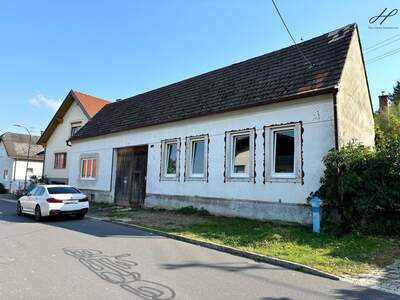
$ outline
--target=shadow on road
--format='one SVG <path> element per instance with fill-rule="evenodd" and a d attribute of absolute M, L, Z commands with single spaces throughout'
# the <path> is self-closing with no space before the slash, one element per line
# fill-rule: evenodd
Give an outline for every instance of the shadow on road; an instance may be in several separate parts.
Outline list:
<path fill-rule="evenodd" d="M 357 300 L 361 299 L 370 300 L 383 299 L 383 295 L 381 291 L 368 288 L 364 287 L 359 287 L 359 286 L 350 290 L 348 289 L 336 289 L 334 292 L 336 299 Z M 387 300 L 399 300 L 400 296 L 393 294 L 385 293 L 384 295 L 384 299 Z"/>
<path fill-rule="evenodd" d="M 73 216 L 66 216 L 62 217 L 43 218 L 40 224 L 48 225 L 95 236 L 98 237 L 113 237 L 136 238 L 165 239 L 164 237 L 159 236 L 136 229 L 115 224 L 108 223 L 107 226 L 100 226 L 98 221 L 87 218 L 80 220 L 77 219 Z M 35 223 L 32 215 L 24 215 L 18 216 L 16 213 L 15 203 L 0 200 L 0 223 Z"/>

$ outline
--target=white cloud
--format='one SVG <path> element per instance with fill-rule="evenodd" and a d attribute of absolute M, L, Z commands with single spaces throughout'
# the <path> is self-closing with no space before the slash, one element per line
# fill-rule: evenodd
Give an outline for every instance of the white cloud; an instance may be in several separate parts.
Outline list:
<path fill-rule="evenodd" d="M 42 93 L 38 92 L 35 96 L 29 99 L 28 102 L 32 105 L 40 107 L 45 106 L 46 106 L 54 110 L 57 110 L 61 104 L 62 102 L 62 100 L 58 99 L 58 100 L 45 97 Z"/>

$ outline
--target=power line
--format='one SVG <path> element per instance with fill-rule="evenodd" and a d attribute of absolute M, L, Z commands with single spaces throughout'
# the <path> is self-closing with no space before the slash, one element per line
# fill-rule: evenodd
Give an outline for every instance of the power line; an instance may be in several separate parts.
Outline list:
<path fill-rule="evenodd" d="M 383 43 L 399 36 L 400 36 L 400 34 L 397 34 L 393 36 L 386 39 L 382 41 L 372 45 L 364 49 L 367 50 L 368 50 Z"/>
<path fill-rule="evenodd" d="M 304 54 L 298 46 L 290 31 L 283 18 L 274 0 L 271 0 L 275 9 L 277 12 L 285 28 L 293 42 L 297 49 L 300 53 L 305 61 L 309 64 L 310 68 L 314 67 L 310 60 L 308 60 Z"/>
<path fill-rule="evenodd" d="M 400 52 L 400 48 L 398 48 L 393 50 L 392 50 L 381 55 L 379 55 L 370 59 L 366 61 L 366 64 L 370 64 L 376 62 L 380 60 L 396 54 Z"/>
<path fill-rule="evenodd" d="M 377 50 L 383 47 L 385 47 L 400 40 L 400 37 L 394 40 L 390 41 L 389 41 L 381 45 L 380 45 L 373 47 L 369 50 L 368 50 L 365 52 L 366 54 Z"/>

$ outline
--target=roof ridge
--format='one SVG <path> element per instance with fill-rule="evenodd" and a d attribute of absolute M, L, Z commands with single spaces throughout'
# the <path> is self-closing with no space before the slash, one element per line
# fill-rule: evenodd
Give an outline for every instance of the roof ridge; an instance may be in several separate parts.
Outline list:
<path fill-rule="evenodd" d="M 335 32 L 337 32 L 346 28 L 357 27 L 357 23 L 353 22 L 353 23 L 348 24 L 337 29 L 331 31 L 311 38 L 296 44 L 297 45 L 293 45 L 285 47 L 265 53 L 256 56 L 224 66 L 196 75 L 171 83 L 152 89 L 147 91 L 141 92 L 132 96 L 122 99 L 117 100 L 119 101 L 112 102 L 109 104 L 114 104 L 122 102 L 126 100 L 129 100 L 135 97 L 147 94 L 147 93 L 154 92 L 161 89 L 182 83 L 189 80 L 210 74 L 211 73 L 223 70 L 236 65 L 244 63 L 248 63 L 250 61 L 259 59 L 266 56 L 275 54 L 282 51 L 299 46 L 306 44 L 304 43 L 309 43 L 316 39 L 320 38 L 324 36 L 329 35 Z"/>
<path fill-rule="evenodd" d="M 7 135 L 18 135 L 25 136 L 29 136 L 29 134 L 24 133 L 10 132 L 8 131 L 0 135 L 0 137 Z M 31 134 L 31 137 L 40 137 L 40 136 L 33 134 Z"/>
<path fill-rule="evenodd" d="M 331 93 L 337 84 L 356 25 L 353 23 L 307 40 L 296 45 L 289 46 L 194 76 L 151 90 L 136 95 L 107 105 L 78 132 L 72 139 L 73 140 L 133 129 L 204 116 L 295 99 L 323 94 Z M 314 65 L 311 69 L 297 50 L 298 46 Z"/>
<path fill-rule="evenodd" d="M 102 98 L 88 94 L 77 90 L 71 89 L 72 92 L 75 93 L 81 94 L 87 96 L 92 97 L 90 98 L 95 98 L 99 100 L 104 101 L 111 103 L 112 101 Z"/>

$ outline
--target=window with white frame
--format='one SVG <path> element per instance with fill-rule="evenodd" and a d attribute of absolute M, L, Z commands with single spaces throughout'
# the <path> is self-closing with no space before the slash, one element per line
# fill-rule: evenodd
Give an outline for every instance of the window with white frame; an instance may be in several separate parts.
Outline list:
<path fill-rule="evenodd" d="M 97 173 L 97 159 L 95 158 L 84 158 L 82 159 L 81 160 L 81 179 L 86 179 L 91 180 L 96 179 Z"/>
<path fill-rule="evenodd" d="M 3 172 L 3 178 L 4 180 L 8 180 L 8 169 L 5 169 Z"/>
<path fill-rule="evenodd" d="M 162 148 L 161 171 L 161 177 L 166 180 L 179 180 L 179 153 L 180 149 L 179 148 L 180 144 L 179 139 L 168 140 L 162 141 Z"/>
<path fill-rule="evenodd" d="M 204 136 L 188 137 L 186 139 L 186 161 L 185 180 L 207 180 L 207 174 L 208 152 L 208 135 L 202 135 Z"/>
<path fill-rule="evenodd" d="M 265 127 L 265 166 L 266 168 L 265 173 L 267 181 L 294 181 L 296 182 L 301 181 L 301 166 L 301 124 L 298 123 L 284 125 Z"/>
<path fill-rule="evenodd" d="M 226 140 L 226 179 L 235 181 L 238 180 L 250 181 L 250 180 L 254 179 L 254 168 L 255 134 L 254 129 L 248 129 L 250 130 L 235 131 L 227 133 Z"/>

